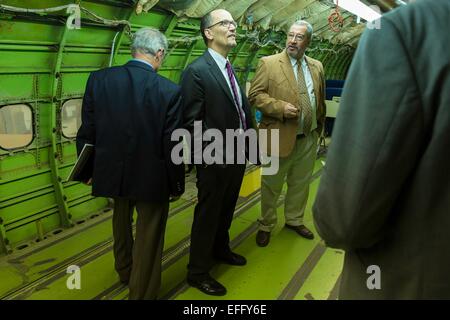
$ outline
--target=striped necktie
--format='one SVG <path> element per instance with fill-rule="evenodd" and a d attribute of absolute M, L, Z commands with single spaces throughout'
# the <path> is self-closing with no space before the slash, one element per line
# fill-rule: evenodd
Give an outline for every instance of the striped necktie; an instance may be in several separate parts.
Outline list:
<path fill-rule="evenodd" d="M 239 95 L 237 91 L 235 79 L 230 62 L 228 61 L 227 60 L 226 65 L 227 73 L 229 78 L 233 94 L 234 99 L 239 116 L 242 127 L 245 131 L 247 129 L 247 125 L 246 127 L 244 112 L 238 100 Z"/>
<path fill-rule="evenodd" d="M 303 120 L 303 132 L 306 136 L 310 132 L 312 123 L 312 108 L 310 98 L 308 92 L 304 75 L 302 67 L 301 60 L 297 61 L 298 75 L 297 81 L 298 83 L 300 95 L 300 105 L 302 113 L 304 117 Z"/>

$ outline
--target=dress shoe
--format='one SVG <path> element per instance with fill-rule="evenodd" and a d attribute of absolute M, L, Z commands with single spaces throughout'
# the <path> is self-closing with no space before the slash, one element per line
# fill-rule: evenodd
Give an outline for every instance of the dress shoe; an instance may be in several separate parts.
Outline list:
<path fill-rule="evenodd" d="M 286 224 L 285 227 L 286 227 L 296 232 L 301 236 L 307 239 L 314 239 L 314 234 L 305 226 L 304 225 L 294 226 Z"/>
<path fill-rule="evenodd" d="M 270 238 L 270 232 L 266 232 L 266 231 L 259 230 L 257 233 L 256 238 L 256 242 L 258 246 L 263 247 L 267 246 L 269 242 Z"/>
<path fill-rule="evenodd" d="M 236 253 L 230 252 L 228 255 L 224 256 L 219 256 L 215 258 L 221 262 L 231 265 L 240 266 L 246 265 L 246 258 Z"/>
<path fill-rule="evenodd" d="M 211 277 L 209 276 L 199 280 L 187 278 L 187 283 L 191 286 L 197 288 L 204 293 L 209 295 L 222 296 L 226 294 L 226 288 L 221 284 Z"/>

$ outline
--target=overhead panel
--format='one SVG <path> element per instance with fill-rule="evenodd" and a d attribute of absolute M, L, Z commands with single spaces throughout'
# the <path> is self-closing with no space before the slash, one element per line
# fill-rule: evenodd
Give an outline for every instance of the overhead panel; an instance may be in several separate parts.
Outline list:
<path fill-rule="evenodd" d="M 306 10 L 306 8 L 311 10 L 318 11 L 317 8 L 322 6 L 316 3 L 314 6 L 310 5 L 317 1 L 313 0 L 296 0 L 291 2 L 288 6 L 284 7 L 276 13 L 273 17 L 272 21 L 272 25 L 277 26 L 277 29 L 282 28 L 292 23 L 299 18 L 304 19 L 313 24 L 309 19 L 311 16 L 310 11 Z M 330 7 L 324 6 L 328 9 Z"/>
<path fill-rule="evenodd" d="M 180 1 L 180 3 L 174 3 L 174 1 L 160 1 L 159 6 L 169 10 L 176 14 L 178 16 L 196 17 L 200 17 L 204 15 L 217 7 L 223 0 L 194 0 L 192 1 Z"/>
<path fill-rule="evenodd" d="M 247 16 L 243 16 L 246 14 L 248 8 L 253 4 L 259 1 L 257 0 L 231 0 L 229 1 L 224 1 L 216 8 L 224 9 L 230 12 L 234 19 L 238 20 L 242 18 L 247 18 Z M 254 22 L 252 18 L 253 17 L 248 16 L 249 20 L 250 18 L 252 22 Z"/>

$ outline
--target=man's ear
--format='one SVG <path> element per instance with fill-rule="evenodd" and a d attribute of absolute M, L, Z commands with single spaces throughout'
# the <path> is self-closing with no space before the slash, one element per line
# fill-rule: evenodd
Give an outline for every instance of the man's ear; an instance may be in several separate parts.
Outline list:
<path fill-rule="evenodd" d="M 159 49 L 157 52 L 155 57 L 157 61 L 163 61 L 164 55 L 165 54 L 163 49 Z"/>
<path fill-rule="evenodd" d="M 207 39 L 211 40 L 213 39 L 213 35 L 210 29 L 205 29 L 205 30 L 204 32 Z"/>

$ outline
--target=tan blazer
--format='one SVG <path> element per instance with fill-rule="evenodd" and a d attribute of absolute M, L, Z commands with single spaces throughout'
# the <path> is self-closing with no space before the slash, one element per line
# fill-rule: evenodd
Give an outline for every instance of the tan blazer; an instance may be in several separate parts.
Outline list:
<path fill-rule="evenodd" d="M 248 96 L 250 103 L 262 112 L 262 118 L 259 129 L 279 129 L 279 157 L 287 157 L 291 153 L 295 145 L 298 128 L 298 118 L 285 119 L 283 115 L 284 111 L 284 104 L 290 103 L 302 110 L 300 103 L 300 95 L 297 83 L 289 57 L 284 49 L 281 53 L 266 57 L 261 58 L 255 75 L 252 81 Z M 325 79 L 323 67 L 320 61 L 310 58 L 305 55 L 312 77 L 317 106 L 317 132 L 321 134 L 324 123 L 326 111 L 325 106 Z M 269 130 L 268 142 L 268 147 L 261 145 L 263 151 L 267 150 L 269 156 L 270 152 L 271 139 Z"/>

